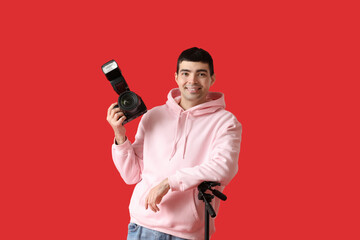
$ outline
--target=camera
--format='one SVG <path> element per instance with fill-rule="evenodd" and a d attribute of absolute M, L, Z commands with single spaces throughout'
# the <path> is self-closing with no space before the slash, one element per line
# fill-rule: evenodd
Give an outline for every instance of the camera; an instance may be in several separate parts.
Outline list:
<path fill-rule="evenodd" d="M 112 86 L 115 91 L 119 96 L 118 103 L 115 107 L 119 107 L 126 117 L 125 122 L 124 120 L 123 125 L 128 122 L 142 115 L 148 111 L 145 105 L 140 96 L 130 90 L 117 64 L 113 59 L 103 65 L 101 67 L 106 77 L 110 82 Z"/>

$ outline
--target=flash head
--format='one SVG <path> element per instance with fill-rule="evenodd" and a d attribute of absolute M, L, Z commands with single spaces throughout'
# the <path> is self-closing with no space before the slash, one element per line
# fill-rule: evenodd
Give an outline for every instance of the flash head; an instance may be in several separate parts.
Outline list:
<path fill-rule="evenodd" d="M 116 62 L 114 61 L 116 60 L 112 60 L 106 63 L 102 66 L 102 70 L 104 74 L 107 74 L 117 68 L 118 68 L 118 66 Z"/>

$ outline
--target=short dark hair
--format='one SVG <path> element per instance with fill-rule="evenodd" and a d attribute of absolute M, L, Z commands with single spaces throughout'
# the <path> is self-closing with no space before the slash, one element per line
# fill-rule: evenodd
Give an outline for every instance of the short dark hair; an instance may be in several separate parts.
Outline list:
<path fill-rule="evenodd" d="M 187 49 L 182 52 L 179 57 L 177 63 L 177 74 L 179 71 L 179 66 L 182 61 L 187 61 L 198 62 L 207 63 L 209 66 L 210 73 L 211 77 L 214 73 L 214 71 L 213 60 L 210 54 L 206 51 L 200 48 L 194 47 L 193 48 Z"/>

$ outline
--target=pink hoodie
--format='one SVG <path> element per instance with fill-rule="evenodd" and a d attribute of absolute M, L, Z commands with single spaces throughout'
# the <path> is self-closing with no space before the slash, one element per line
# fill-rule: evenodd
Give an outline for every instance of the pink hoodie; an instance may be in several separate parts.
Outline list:
<path fill-rule="evenodd" d="M 237 172 L 241 138 L 242 127 L 233 114 L 225 110 L 224 97 L 222 93 L 210 92 L 208 96 L 208 101 L 184 111 L 179 105 L 180 92 L 177 88 L 169 91 L 167 104 L 150 109 L 140 121 L 134 143 L 131 144 L 128 140 L 121 145 L 112 144 L 112 155 L 116 167 L 127 184 L 136 184 L 129 207 L 130 211 L 131 221 L 145 227 L 187 239 L 204 239 L 204 202 L 198 199 L 197 187 L 203 180 L 221 182 L 221 187 L 216 189 L 221 190 L 227 185 Z M 155 213 L 149 209 L 145 210 L 145 199 L 149 191 L 167 177 L 169 181 L 171 190 L 166 194 L 159 205 L 160 212 Z M 214 198 L 212 204 L 216 212 L 218 211 L 220 199 Z M 215 231 L 214 222 L 210 217 L 210 235 Z"/>

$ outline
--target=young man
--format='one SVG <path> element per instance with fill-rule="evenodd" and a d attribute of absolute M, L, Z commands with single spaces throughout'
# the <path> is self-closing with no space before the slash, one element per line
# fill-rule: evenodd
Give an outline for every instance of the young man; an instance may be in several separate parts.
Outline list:
<path fill-rule="evenodd" d="M 208 92 L 215 80 L 215 76 L 213 68 L 213 61 L 209 53 L 202 49 L 196 48 L 191 48 L 182 52 L 178 59 L 177 68 L 175 78 L 178 88 L 170 91 L 165 105 L 155 107 L 144 114 L 139 124 L 134 143 L 130 143 L 125 136 L 126 131 L 122 123 L 125 119 L 124 114 L 113 103 L 108 110 L 107 119 L 115 134 L 115 141 L 112 147 L 112 155 L 116 167 L 127 184 L 136 184 L 129 207 L 131 218 L 128 231 L 128 240 L 137 239 L 159 239 L 155 236 L 163 235 L 164 239 L 204 239 L 204 203 L 197 198 L 198 193 L 197 186 L 204 181 L 213 181 L 222 183 L 219 191 L 223 189 L 237 173 L 242 127 L 233 114 L 225 110 L 224 97 L 222 93 Z M 215 198 L 212 202 L 214 209 L 218 211 L 220 199 Z M 210 218 L 210 235 L 215 231 L 213 218 Z"/>

